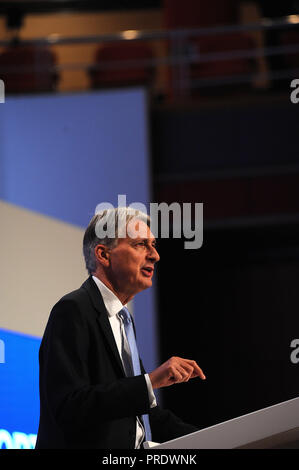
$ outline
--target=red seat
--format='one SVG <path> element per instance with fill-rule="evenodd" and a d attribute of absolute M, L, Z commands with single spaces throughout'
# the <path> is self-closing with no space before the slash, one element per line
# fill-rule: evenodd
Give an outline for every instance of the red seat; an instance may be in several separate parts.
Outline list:
<path fill-rule="evenodd" d="M 293 31 L 287 31 L 281 32 L 280 37 L 281 45 L 286 46 L 297 46 L 299 49 L 299 31 L 291 30 Z M 287 67 L 295 68 L 299 68 L 299 52 L 297 51 L 298 52 L 293 52 L 285 53 L 284 56 L 284 63 L 285 63 Z"/>
<path fill-rule="evenodd" d="M 165 26 L 170 29 L 187 28 L 211 27 L 217 25 L 232 24 L 237 22 L 238 8 L 238 0 L 214 0 L 213 2 L 205 0 L 163 0 L 163 13 Z"/>
<path fill-rule="evenodd" d="M 153 66 L 150 62 L 153 58 L 153 54 L 151 49 L 148 44 L 141 42 L 133 41 L 129 41 L 118 42 L 107 44 L 102 46 L 96 51 L 95 62 L 96 66 L 90 67 L 89 74 L 92 88 L 116 86 L 139 85 L 150 85 L 153 78 Z"/>
<path fill-rule="evenodd" d="M 200 59 L 200 54 L 216 54 L 228 53 L 236 51 L 249 51 L 253 49 L 255 45 L 251 37 L 244 33 L 235 32 L 231 33 L 212 34 L 199 36 L 190 36 L 184 46 L 187 51 L 191 51 L 199 56 L 199 61 L 190 63 L 188 72 L 191 90 L 194 94 L 201 93 L 202 88 L 196 89 L 196 81 L 200 81 L 200 79 L 209 79 L 222 78 L 250 75 L 255 69 L 253 60 L 246 57 L 219 59 L 205 61 Z M 207 28 L 219 26 L 224 26 L 237 24 L 238 20 L 238 1 L 234 0 L 220 0 L 213 2 L 198 0 L 164 0 L 164 19 L 166 27 L 172 29 L 186 29 Z M 215 93 L 215 87 L 210 87 L 211 92 Z M 172 81 L 173 72 L 169 75 Z M 205 92 L 210 88 L 206 87 Z M 192 81 L 194 85 L 192 89 Z"/>
<path fill-rule="evenodd" d="M 56 64 L 56 55 L 46 47 L 42 46 L 12 44 L 4 50 L 0 56 L 0 77 L 5 82 L 5 93 L 19 93 L 46 92 L 55 90 L 58 78 L 57 74 L 53 69 Z"/>
<path fill-rule="evenodd" d="M 245 57 L 241 57 L 237 58 L 233 58 L 217 59 L 205 62 L 199 62 L 191 65 L 191 73 L 193 78 L 204 78 L 209 77 L 213 78 L 218 77 L 223 77 L 239 75 L 248 75 L 253 72 L 252 60 Z M 221 54 L 240 51 L 244 51 L 248 52 L 254 48 L 254 44 L 252 40 L 248 35 L 240 33 L 229 33 L 219 35 L 202 37 L 195 40 L 193 40 L 199 54 Z"/>

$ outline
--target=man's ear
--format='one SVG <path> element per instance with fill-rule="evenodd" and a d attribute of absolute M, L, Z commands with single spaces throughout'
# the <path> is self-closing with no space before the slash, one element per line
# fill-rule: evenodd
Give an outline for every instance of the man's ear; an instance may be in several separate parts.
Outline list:
<path fill-rule="evenodd" d="M 94 251 L 95 255 L 96 258 L 101 265 L 106 267 L 109 265 L 110 259 L 110 253 L 106 245 L 105 245 L 100 244 L 96 246 Z"/>

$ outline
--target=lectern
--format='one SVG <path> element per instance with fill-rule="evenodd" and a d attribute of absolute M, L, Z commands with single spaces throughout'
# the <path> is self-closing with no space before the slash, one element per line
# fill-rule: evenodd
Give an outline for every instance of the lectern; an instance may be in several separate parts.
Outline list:
<path fill-rule="evenodd" d="M 144 448 L 165 449 L 231 449 L 235 448 L 252 449 L 265 449 L 294 448 L 299 449 L 299 398 L 296 398 L 224 422 L 176 439 L 161 444 L 153 443 L 145 443 Z"/>

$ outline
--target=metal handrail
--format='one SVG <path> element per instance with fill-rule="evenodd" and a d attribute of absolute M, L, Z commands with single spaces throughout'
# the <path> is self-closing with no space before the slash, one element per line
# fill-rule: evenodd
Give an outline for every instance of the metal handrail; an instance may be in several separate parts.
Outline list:
<path fill-rule="evenodd" d="M 108 34 L 81 36 L 65 36 L 58 34 L 52 34 L 45 38 L 20 39 L 20 45 L 63 45 L 86 44 L 121 41 L 136 41 L 155 40 L 168 39 L 170 40 L 188 38 L 192 36 L 211 36 L 226 33 L 268 30 L 283 28 L 287 28 L 291 29 L 299 26 L 299 15 L 292 15 L 276 20 L 265 18 L 257 23 L 251 23 L 239 25 L 224 25 L 215 27 L 203 28 L 179 29 L 167 29 L 145 31 L 137 30 L 131 30 Z M 0 47 L 4 47 L 10 45 L 10 40 L 0 40 Z M 132 31 L 132 35 L 128 34 Z"/>
<path fill-rule="evenodd" d="M 192 47 L 186 47 L 190 38 L 242 32 L 266 31 L 284 28 L 285 30 L 299 28 L 299 15 L 293 15 L 275 20 L 264 18 L 260 22 L 240 25 L 224 25 L 215 27 L 168 30 L 153 30 L 149 31 L 129 30 L 111 34 L 107 34 L 69 37 L 57 34 L 53 34 L 43 38 L 27 39 L 18 39 L 17 44 L 21 46 L 31 45 L 36 46 L 69 46 L 111 43 L 115 42 L 158 41 L 165 40 L 172 46 L 163 57 L 159 56 L 148 58 L 114 60 L 107 63 L 96 63 L 76 62 L 65 64 L 57 64 L 52 66 L 36 64 L 34 68 L 35 72 L 49 71 L 58 72 L 76 70 L 90 71 L 109 70 L 121 68 L 148 67 L 156 68 L 164 66 L 173 68 L 172 85 L 178 94 L 184 95 L 186 90 L 190 90 L 199 87 L 234 84 L 239 83 L 248 83 L 254 79 L 254 73 L 243 75 L 197 78 L 190 79 L 190 72 L 189 67 L 195 64 L 199 64 L 218 61 L 235 60 L 244 58 L 249 59 L 265 58 L 279 55 L 299 53 L 299 42 L 295 44 L 259 47 L 229 51 L 206 53 L 195 52 Z M 277 80 L 290 77 L 290 74 L 299 73 L 297 68 L 282 70 L 270 70 L 266 79 Z M 24 73 L 28 68 L 24 65 L 12 65 L 5 67 L 1 67 L 1 72 L 12 72 L 18 74 Z M 11 41 L 1 41 L 0 47 L 11 45 Z M 263 78 L 259 72 L 259 79 Z"/>

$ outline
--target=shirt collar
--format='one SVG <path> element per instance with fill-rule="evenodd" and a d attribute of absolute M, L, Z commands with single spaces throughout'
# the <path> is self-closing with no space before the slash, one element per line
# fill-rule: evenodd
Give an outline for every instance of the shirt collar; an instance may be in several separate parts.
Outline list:
<path fill-rule="evenodd" d="M 120 311 L 124 306 L 118 298 L 100 279 L 95 276 L 91 276 L 99 289 L 102 296 L 103 300 L 104 303 L 109 316 L 113 316 L 120 312 Z"/>

